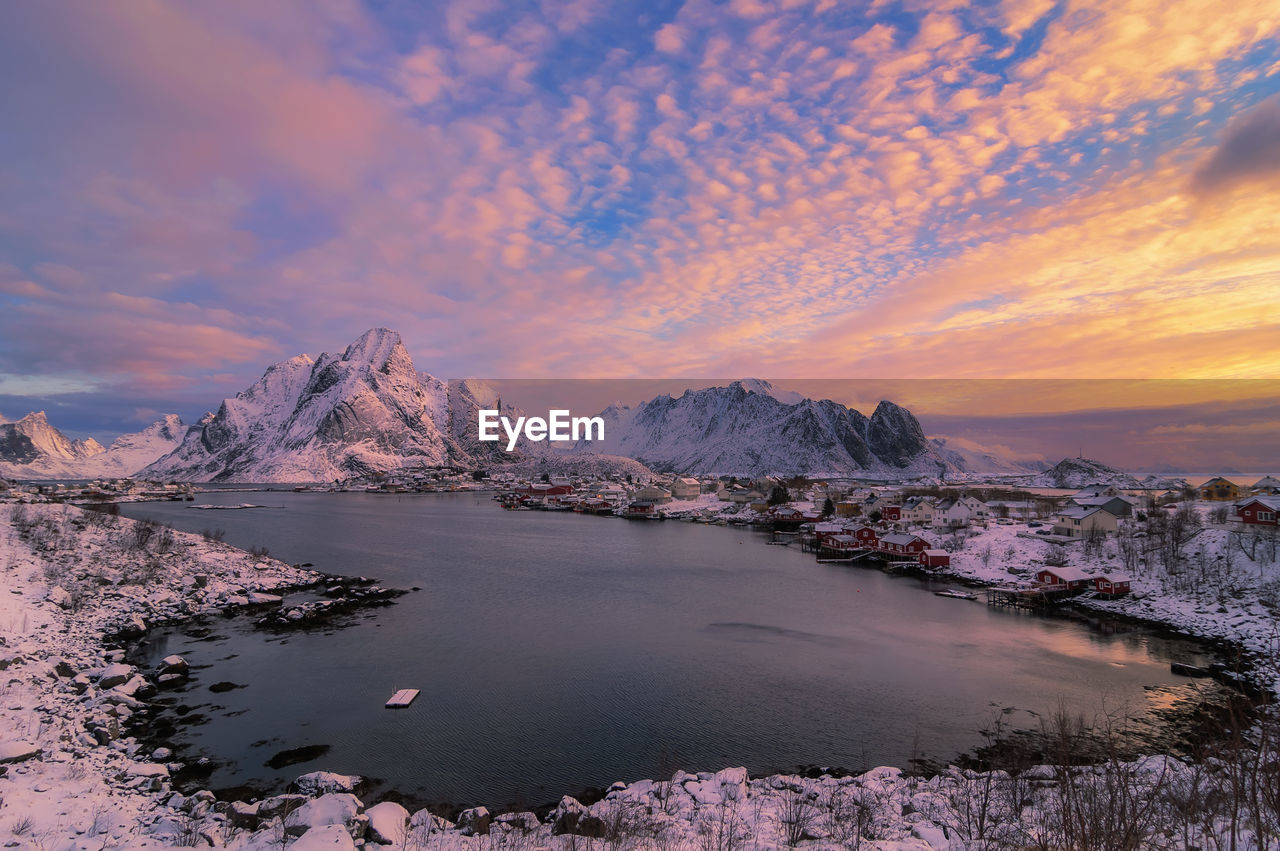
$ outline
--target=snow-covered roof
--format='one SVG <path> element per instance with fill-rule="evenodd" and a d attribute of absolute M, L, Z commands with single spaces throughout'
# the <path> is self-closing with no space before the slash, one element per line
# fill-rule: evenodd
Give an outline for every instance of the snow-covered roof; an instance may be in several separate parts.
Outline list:
<path fill-rule="evenodd" d="M 905 545 L 919 539 L 918 536 L 902 533 L 892 533 L 879 538 L 884 543 L 902 544 Z"/>
<path fill-rule="evenodd" d="M 1234 505 L 1237 507 L 1243 507 L 1253 503 L 1259 503 L 1275 511 L 1280 511 L 1280 496 L 1264 495 L 1257 495 L 1239 501 Z"/>
<path fill-rule="evenodd" d="M 1113 584 L 1130 583 L 1132 582 L 1132 578 L 1126 574 L 1116 573 L 1103 573 L 1100 578 Z"/>
<path fill-rule="evenodd" d="M 950 555 L 946 550 L 936 549 L 927 549 L 923 551 L 926 555 L 933 557 L 948 556 Z"/>
<path fill-rule="evenodd" d="M 1048 572 L 1064 581 L 1069 582 L 1091 579 L 1093 577 L 1080 568 L 1070 565 L 1059 567 L 1043 567 L 1040 572 Z"/>
<path fill-rule="evenodd" d="M 1110 514 L 1110 512 L 1105 512 L 1105 509 L 1101 507 L 1079 506 L 1078 507 L 1070 508 L 1058 512 L 1057 516 L 1069 519 L 1084 519 L 1098 512 L 1104 512 Z"/>

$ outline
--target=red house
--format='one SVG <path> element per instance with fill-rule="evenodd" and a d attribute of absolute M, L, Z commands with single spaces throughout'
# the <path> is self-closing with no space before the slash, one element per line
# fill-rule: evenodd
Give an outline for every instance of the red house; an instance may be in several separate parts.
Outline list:
<path fill-rule="evenodd" d="M 901 517 L 901 506 L 886 506 L 881 509 L 882 520 L 897 522 Z"/>
<path fill-rule="evenodd" d="M 950 554 L 944 550 L 930 549 L 925 549 L 919 553 L 919 559 L 922 566 L 929 567 L 950 567 Z"/>
<path fill-rule="evenodd" d="M 901 533 L 891 533 L 880 538 L 879 549 L 884 552 L 895 554 L 904 554 L 917 557 L 928 548 L 928 542 L 918 536 Z"/>
<path fill-rule="evenodd" d="M 1280 496 L 1255 496 L 1236 504 L 1236 511 L 1239 518 L 1244 524 L 1276 526 L 1280 524 Z"/>
<path fill-rule="evenodd" d="M 1072 567 L 1045 567 L 1036 572 L 1034 580 L 1047 590 L 1077 590 L 1085 588 L 1092 583 L 1093 578 L 1088 575 L 1078 568 Z"/>
<path fill-rule="evenodd" d="M 867 526 L 863 526 L 854 531 L 854 535 L 861 547 L 868 549 L 879 549 L 879 538 L 876 530 Z"/>
<path fill-rule="evenodd" d="M 1127 575 L 1117 574 L 1105 574 L 1094 578 L 1094 589 L 1100 594 L 1111 596 L 1117 596 L 1128 594 L 1131 589 L 1131 579 Z"/>
<path fill-rule="evenodd" d="M 565 496 L 574 493 L 574 488 L 570 485 L 551 485 L 545 484 L 535 484 L 527 486 L 521 493 L 527 496 L 541 497 L 552 496 Z"/>

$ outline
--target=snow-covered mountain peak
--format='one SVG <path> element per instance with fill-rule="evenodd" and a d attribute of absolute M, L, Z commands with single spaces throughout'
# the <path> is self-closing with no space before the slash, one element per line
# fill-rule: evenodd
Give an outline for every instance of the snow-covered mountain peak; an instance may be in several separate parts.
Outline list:
<path fill-rule="evenodd" d="M 385 371 L 391 366 L 393 360 L 398 360 L 401 367 L 406 361 L 412 369 L 412 362 L 404 347 L 399 333 L 386 328 L 379 327 L 368 330 L 346 348 L 341 357 L 343 361 L 368 365 L 373 369 Z"/>
<path fill-rule="evenodd" d="M 802 402 L 806 399 L 802 394 L 792 391 L 788 391 L 778 388 L 767 380 L 750 378 L 733 381 L 729 386 L 733 388 L 739 388 L 745 392 L 768 396 L 786 405 L 794 405 Z"/>

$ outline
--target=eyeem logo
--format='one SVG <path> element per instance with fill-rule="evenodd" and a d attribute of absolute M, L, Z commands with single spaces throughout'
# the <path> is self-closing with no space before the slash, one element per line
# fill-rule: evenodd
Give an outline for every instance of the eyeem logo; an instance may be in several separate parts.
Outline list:
<path fill-rule="evenodd" d="M 478 411 L 479 441 L 494 442 L 500 440 L 499 425 L 507 438 L 506 451 L 513 451 L 521 434 L 528 440 L 536 442 L 544 440 L 557 441 L 602 440 L 604 436 L 604 421 L 602 417 L 571 417 L 569 410 L 553 409 L 548 412 L 548 418 L 519 416 L 513 424 L 496 409 L 482 409 Z"/>

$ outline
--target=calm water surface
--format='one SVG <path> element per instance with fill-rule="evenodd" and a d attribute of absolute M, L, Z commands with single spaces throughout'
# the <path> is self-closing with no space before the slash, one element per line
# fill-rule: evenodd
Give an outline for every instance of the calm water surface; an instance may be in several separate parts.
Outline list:
<path fill-rule="evenodd" d="M 270 508 L 203 512 L 180 502 L 128 505 L 124 511 L 193 531 L 222 527 L 230 544 L 268 547 L 274 557 L 333 573 L 374 576 L 390 586 L 422 588 L 391 606 L 362 613 L 343 629 L 272 636 L 253 629 L 247 618 L 214 619 L 211 637 L 161 631 L 147 650 L 153 660 L 178 651 L 199 669 L 179 700 L 203 723 L 183 727 L 179 744 L 223 762 L 208 785 L 279 784 L 315 767 L 362 774 L 414 798 L 494 805 L 543 802 L 593 785 L 743 764 L 754 774 L 812 764 L 855 768 L 904 763 L 916 754 L 945 759 L 976 745 L 996 706 L 1051 712 L 1062 704 L 1090 715 L 1121 706 L 1142 712 L 1161 697 L 1143 687 L 1187 683 L 1169 674 L 1168 660 L 1202 661 L 1193 645 L 1138 632 L 1104 636 L 1074 622 L 1031 617 L 935 596 L 918 580 L 891 577 L 872 569 L 820 564 L 793 548 L 767 546 L 750 530 L 673 522 L 639 523 L 567 513 L 505 512 L 484 495 L 389 495 L 267 493 L 204 493 L 196 504 L 263 503 Z M 263 764 L 279 750 L 329 744 L 329 753 L 310 763 L 274 770 Z M 385 698 L 404 686 L 423 692 L 407 711 L 384 710 Z M 213 694 L 207 686 L 225 680 L 245 687 Z"/>

